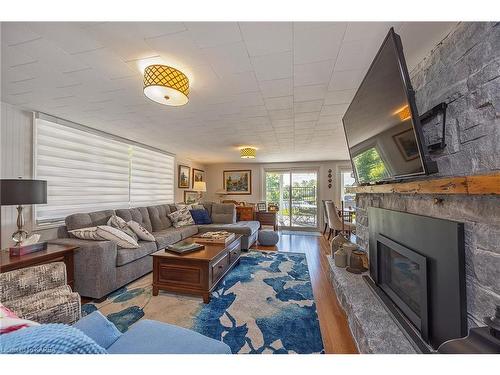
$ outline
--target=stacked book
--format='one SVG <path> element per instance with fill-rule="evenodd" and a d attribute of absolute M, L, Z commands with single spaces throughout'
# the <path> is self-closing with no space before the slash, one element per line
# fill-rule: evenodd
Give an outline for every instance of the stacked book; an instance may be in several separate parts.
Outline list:
<path fill-rule="evenodd" d="M 204 248 L 204 245 L 187 241 L 180 241 L 180 242 L 170 245 L 166 246 L 166 250 L 174 252 L 180 254 L 188 253 L 193 251 L 200 250 Z"/>

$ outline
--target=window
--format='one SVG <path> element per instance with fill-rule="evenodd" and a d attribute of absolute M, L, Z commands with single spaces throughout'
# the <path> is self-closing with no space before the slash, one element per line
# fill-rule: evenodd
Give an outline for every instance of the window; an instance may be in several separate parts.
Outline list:
<path fill-rule="evenodd" d="M 342 170 L 341 173 L 341 198 L 340 200 L 344 202 L 344 207 L 347 207 L 346 208 L 355 206 L 355 194 L 346 192 L 346 188 L 347 188 L 354 185 L 355 184 L 355 180 L 352 175 L 352 171 L 350 170 Z"/>
<path fill-rule="evenodd" d="M 80 126 L 66 125 L 63 121 L 37 113 L 35 120 L 34 145 L 34 171 L 37 179 L 47 180 L 48 184 L 47 204 L 35 206 L 35 217 L 37 225 L 59 222 L 72 213 L 122 208 L 157 203 L 173 203 L 173 193 L 174 160 L 173 156 L 138 145 L 126 140 Z"/>

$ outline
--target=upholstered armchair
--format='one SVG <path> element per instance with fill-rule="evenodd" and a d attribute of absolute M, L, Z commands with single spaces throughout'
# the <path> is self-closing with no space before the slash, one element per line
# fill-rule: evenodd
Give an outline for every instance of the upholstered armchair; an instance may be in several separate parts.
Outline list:
<path fill-rule="evenodd" d="M 16 270 L 0 274 L 0 302 L 21 318 L 35 321 L 39 323 L 59 323 L 72 324 L 81 318 L 81 304 L 79 294 L 73 292 L 67 283 L 65 263 L 61 262 L 55 262 Z"/>

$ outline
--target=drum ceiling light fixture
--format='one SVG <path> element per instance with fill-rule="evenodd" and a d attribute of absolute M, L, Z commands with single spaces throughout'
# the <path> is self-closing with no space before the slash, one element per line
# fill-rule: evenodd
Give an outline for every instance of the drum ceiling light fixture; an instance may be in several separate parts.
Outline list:
<path fill-rule="evenodd" d="M 156 64 L 145 67 L 144 74 L 144 92 L 145 96 L 154 101 L 163 105 L 178 106 L 184 105 L 188 102 L 189 88 L 189 79 L 184 73 L 172 67 L 166 65 Z"/>
<path fill-rule="evenodd" d="M 240 158 L 245 159 L 252 159 L 256 158 L 256 148 L 252 147 L 244 147 L 240 148 Z"/>

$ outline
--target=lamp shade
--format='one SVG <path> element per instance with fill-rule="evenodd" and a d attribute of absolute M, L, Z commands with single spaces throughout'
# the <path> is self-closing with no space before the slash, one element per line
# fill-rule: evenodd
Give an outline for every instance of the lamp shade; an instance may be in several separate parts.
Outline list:
<path fill-rule="evenodd" d="M 202 181 L 195 181 L 193 185 L 193 191 L 202 192 L 206 192 L 206 182 Z"/>
<path fill-rule="evenodd" d="M 47 204 L 47 181 L 41 180 L 15 179 L 0 179 L 0 205 Z"/>
<path fill-rule="evenodd" d="M 144 92 L 145 96 L 154 101 L 163 105 L 178 106 L 184 105 L 188 102 L 189 88 L 189 80 L 185 74 L 175 68 L 164 65 L 149 65 L 144 71 Z"/>
<path fill-rule="evenodd" d="M 245 147 L 240 149 L 240 157 L 243 159 L 254 159 L 256 156 L 256 148 L 250 147 Z"/>

